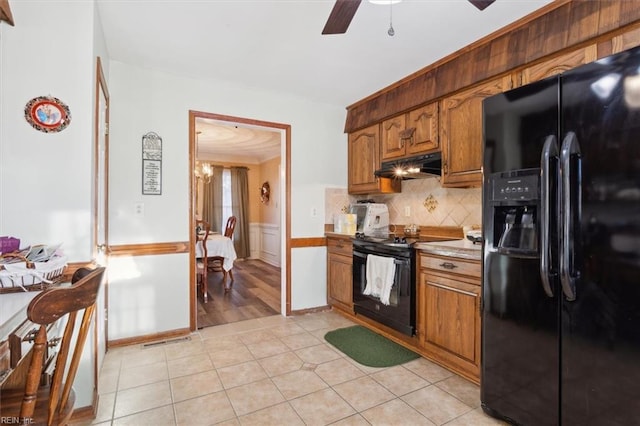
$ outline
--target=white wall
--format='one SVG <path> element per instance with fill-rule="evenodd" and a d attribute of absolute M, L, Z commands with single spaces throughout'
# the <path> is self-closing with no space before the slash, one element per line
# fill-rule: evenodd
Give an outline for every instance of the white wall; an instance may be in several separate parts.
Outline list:
<path fill-rule="evenodd" d="M 95 25 L 97 16 L 93 2 L 32 2 L 22 1 L 11 4 L 16 27 L 0 24 L 0 235 L 10 235 L 20 238 L 23 246 L 39 243 L 63 243 L 62 247 L 70 261 L 86 262 L 92 258 L 92 212 L 95 76 L 95 55 L 107 56 L 101 26 Z M 71 121 L 68 127 L 59 133 L 42 133 L 32 128 L 24 118 L 25 103 L 37 96 L 55 96 L 68 105 L 71 113 Z M 94 381 L 94 339 L 88 338 L 75 385 L 77 391 L 76 407 L 91 406 Z"/>
<path fill-rule="evenodd" d="M 93 1 L 71 2 L 12 2 L 12 11 L 17 26 L 0 25 L 0 235 L 17 236 L 24 244 L 61 242 L 70 261 L 84 262 L 92 258 L 93 147 L 94 143 L 95 57 L 101 56 L 111 97 L 110 168 L 110 244 L 148 243 L 189 240 L 188 110 L 192 109 L 292 125 L 292 237 L 323 236 L 324 187 L 345 186 L 347 178 L 346 137 L 342 131 L 346 113 L 343 107 L 318 104 L 298 98 L 220 82 L 197 81 L 110 61 Z M 188 255 L 181 254 L 114 259 L 110 268 L 110 340 L 155 333 L 188 326 Z M 294 249 L 293 258 L 305 261 L 292 263 L 293 310 L 325 305 L 325 259 L 323 249 Z M 32 98 L 46 95 L 56 96 L 70 107 L 72 119 L 69 127 L 61 132 L 47 134 L 36 131 L 24 119 L 24 106 Z M 163 194 L 159 196 L 141 196 L 141 136 L 151 130 L 163 136 Z M 91 403 L 91 392 L 79 392 L 77 406 L 85 406 Z M 92 368 L 82 368 L 78 382 L 92 381 Z M 145 204 L 145 217 L 133 216 L 133 205 L 140 202 Z M 311 218 L 309 206 L 317 206 L 318 215 Z M 310 259 L 306 252 L 321 252 Z"/>
<path fill-rule="evenodd" d="M 343 129 L 346 112 L 344 108 L 309 102 L 303 99 L 220 82 L 195 80 L 112 61 L 110 65 L 109 86 L 111 97 L 110 168 L 110 245 L 124 244 L 184 241 L 189 240 L 189 184 L 190 172 L 188 158 L 188 110 L 195 110 L 292 125 L 291 159 L 292 165 L 292 237 L 324 236 L 324 187 L 344 186 L 347 180 L 346 139 Z M 294 297 L 293 310 L 326 305 L 325 262 L 323 257 L 308 265 L 292 264 L 292 293 Z M 163 187 L 161 196 L 141 196 L 141 136 L 150 131 L 158 133 L 163 139 Z M 185 261 L 177 276 L 156 276 L 151 291 L 172 303 L 187 303 L 189 270 Z M 163 327 L 155 330 L 142 329 L 136 322 L 125 323 L 126 329 L 109 330 L 110 339 L 166 331 Z M 110 320 L 124 313 L 114 301 L 122 297 L 115 285 L 110 292 Z M 171 327 L 188 327 L 188 318 L 175 317 Z M 134 216 L 134 203 L 144 203 L 144 217 Z M 166 255 L 146 260 L 160 266 L 172 256 Z M 310 205 L 317 206 L 317 217 L 310 217 Z M 144 285 L 139 279 L 129 285 Z M 140 299 L 140 309 L 146 303 Z M 176 287 L 183 293 L 176 294 Z M 294 300 L 302 300 L 298 306 Z"/>
<path fill-rule="evenodd" d="M 0 159 L 0 203 L 2 210 L 0 217 L 0 234 L 16 236 L 22 240 L 22 245 L 61 242 L 70 260 L 86 260 L 91 258 L 91 209 L 93 126 L 93 78 L 94 74 L 93 41 L 93 28 L 94 6 L 92 2 L 23 2 L 12 2 L 12 12 L 17 26 L 0 25 L 1 60 Z M 50 95 L 58 98 L 69 106 L 72 118 L 68 127 L 59 133 L 42 133 L 32 128 L 24 119 L 25 104 L 34 97 Z"/>
<path fill-rule="evenodd" d="M 292 268 L 292 282 L 297 283 L 296 291 L 292 291 L 292 297 L 291 301 L 293 309 L 301 310 L 313 308 L 327 305 L 326 292 L 326 247 L 309 247 L 292 250 L 291 260 Z"/>

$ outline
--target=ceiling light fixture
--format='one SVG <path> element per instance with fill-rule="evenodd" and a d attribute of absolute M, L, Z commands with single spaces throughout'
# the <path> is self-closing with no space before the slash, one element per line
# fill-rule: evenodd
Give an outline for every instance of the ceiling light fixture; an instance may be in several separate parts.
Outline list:
<path fill-rule="evenodd" d="M 213 172 L 210 164 L 205 162 L 197 161 L 194 169 L 194 173 L 197 179 L 202 179 L 206 183 L 210 183 Z M 196 131 L 196 150 L 199 150 L 199 135 L 203 132 L 199 131 Z"/>

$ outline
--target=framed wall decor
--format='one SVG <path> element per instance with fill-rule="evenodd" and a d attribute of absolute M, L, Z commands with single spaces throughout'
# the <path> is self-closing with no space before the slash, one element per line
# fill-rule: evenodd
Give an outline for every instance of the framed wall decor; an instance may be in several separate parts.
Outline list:
<path fill-rule="evenodd" d="M 161 195 L 162 191 L 162 138 L 154 132 L 150 132 L 142 136 L 142 195 Z"/>
<path fill-rule="evenodd" d="M 261 202 L 265 204 L 268 204 L 270 197 L 270 186 L 268 182 L 268 181 L 263 183 L 260 189 L 260 192 Z"/>
<path fill-rule="evenodd" d="M 26 121 L 35 129 L 45 133 L 50 133 L 59 132 L 65 129 L 69 124 L 71 120 L 71 114 L 68 106 L 56 97 L 48 96 L 41 96 L 31 99 L 25 106 L 24 113 Z"/>

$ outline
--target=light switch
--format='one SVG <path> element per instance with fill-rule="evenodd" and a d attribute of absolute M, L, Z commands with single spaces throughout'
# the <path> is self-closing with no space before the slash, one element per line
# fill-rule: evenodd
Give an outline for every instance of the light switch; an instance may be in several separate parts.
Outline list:
<path fill-rule="evenodd" d="M 144 217 L 144 203 L 135 203 L 134 206 L 134 216 L 143 217 Z"/>
<path fill-rule="evenodd" d="M 411 215 L 411 206 L 405 206 L 404 213 L 405 217 L 410 217 Z"/>

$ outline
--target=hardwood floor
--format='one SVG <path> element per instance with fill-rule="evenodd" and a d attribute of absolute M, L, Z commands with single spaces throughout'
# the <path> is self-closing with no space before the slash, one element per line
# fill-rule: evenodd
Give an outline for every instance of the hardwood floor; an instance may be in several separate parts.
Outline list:
<path fill-rule="evenodd" d="M 260 260 L 250 259 L 235 261 L 233 270 L 234 281 L 229 292 L 225 293 L 222 281 L 222 273 L 209 272 L 208 279 L 209 299 L 207 303 L 202 303 L 202 297 L 198 297 L 198 308 L 197 327 L 201 328 L 274 315 L 280 313 L 281 293 L 281 269 L 268 264 Z"/>

